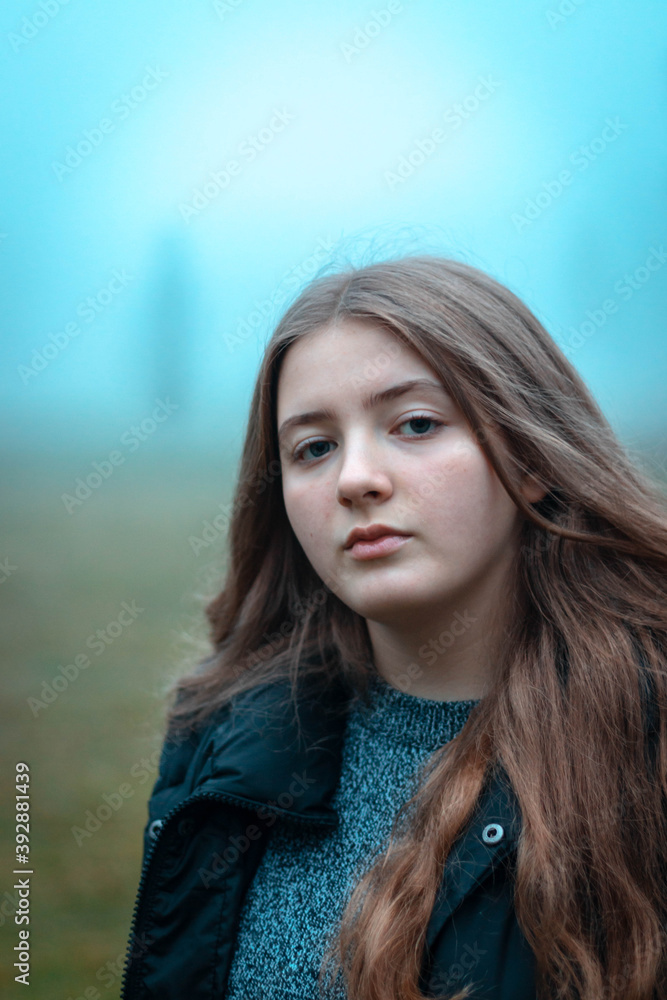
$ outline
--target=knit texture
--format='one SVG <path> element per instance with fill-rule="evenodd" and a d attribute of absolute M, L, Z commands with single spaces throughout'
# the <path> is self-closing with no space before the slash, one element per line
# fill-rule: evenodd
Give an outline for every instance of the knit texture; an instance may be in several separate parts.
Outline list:
<path fill-rule="evenodd" d="M 338 828 L 323 830 L 283 820 L 275 823 L 265 853 L 257 869 L 241 909 L 233 959 L 225 998 L 236 1000 L 345 1000 L 346 994 L 340 976 L 322 994 L 318 993 L 317 978 L 325 947 L 338 928 L 345 905 L 358 879 L 387 845 L 392 825 L 400 806 L 410 798 L 419 784 L 421 767 L 435 750 L 451 740 L 460 731 L 478 700 L 436 701 L 401 692 L 375 673 L 370 680 L 368 700 L 353 701 L 346 722 L 340 779 L 331 803 L 341 817 Z"/>

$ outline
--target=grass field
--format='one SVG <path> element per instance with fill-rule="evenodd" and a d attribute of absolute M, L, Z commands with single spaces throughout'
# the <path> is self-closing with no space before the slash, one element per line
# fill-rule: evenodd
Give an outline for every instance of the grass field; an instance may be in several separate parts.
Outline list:
<path fill-rule="evenodd" d="M 139 874 L 146 805 L 156 774 L 152 754 L 160 747 L 164 688 L 204 646 L 207 631 L 202 604 L 218 589 L 223 557 L 219 545 L 195 554 L 189 541 L 230 497 L 232 471 L 222 469 L 220 459 L 142 454 L 119 469 L 70 514 L 61 498 L 93 466 L 81 456 L 42 457 L 37 463 L 4 456 L 5 538 L 0 557 L 7 567 L 0 588 L 5 613 L 2 717 L 3 801 L 13 803 L 14 763 L 25 760 L 31 769 L 31 894 L 30 899 L 31 991 L 13 981 L 18 928 L 14 922 L 14 809 L 4 809 L 0 879 L 0 937 L 2 941 L 2 995 L 48 998 L 116 998 L 120 985 L 120 959 L 124 953 Z M 76 657 L 88 656 L 90 665 L 76 672 Z"/>
<path fill-rule="evenodd" d="M 2 943 L 2 995 L 67 1000 L 107 1000 L 118 996 L 122 964 L 139 875 L 146 804 L 157 772 L 150 759 L 162 742 L 163 694 L 170 680 L 207 650 L 204 602 L 219 589 L 223 560 L 222 538 L 196 555 L 190 542 L 230 499 L 235 470 L 216 457 L 147 450 L 133 457 L 69 514 L 62 499 L 97 456 L 36 456 L 29 461 L 4 455 L 5 537 L 0 555 L 6 569 L 0 576 L 0 595 L 5 609 L 3 691 L 1 726 L 3 802 L 12 803 L 15 762 L 26 761 L 31 767 L 31 896 L 30 925 L 32 993 L 13 981 L 13 956 L 19 933 L 14 921 L 14 810 L 4 809 L 0 879 L 0 939 Z M 645 444 L 646 465 L 656 473 L 666 465 L 659 444 Z M 90 662 L 75 675 L 76 657 L 87 656 Z M 134 610 L 118 618 L 124 603 Z"/>

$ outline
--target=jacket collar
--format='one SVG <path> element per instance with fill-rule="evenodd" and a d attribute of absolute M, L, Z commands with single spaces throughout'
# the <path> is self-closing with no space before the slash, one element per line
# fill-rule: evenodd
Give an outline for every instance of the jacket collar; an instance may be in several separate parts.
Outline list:
<path fill-rule="evenodd" d="M 197 793 L 218 793 L 295 818 L 336 825 L 339 816 L 330 803 L 339 782 L 348 693 L 340 681 L 334 681 L 324 694 L 304 685 L 298 693 L 298 720 L 290 696 L 289 681 L 270 681 L 238 696 L 222 722 L 213 727 L 205 763 L 197 784 Z M 446 920 L 474 887 L 515 849 L 521 827 L 519 804 L 503 769 L 498 766 L 486 781 L 472 816 L 454 844 L 443 870 L 443 878 L 427 929 L 426 944 L 431 947 Z"/>
<path fill-rule="evenodd" d="M 303 678 L 299 682 L 296 713 L 291 699 L 289 680 L 268 681 L 236 697 L 221 723 L 213 727 L 205 764 L 198 780 L 197 792 L 217 792 L 264 806 L 278 813 L 302 819 L 336 824 L 339 816 L 330 803 L 339 780 L 346 711 L 346 692 L 341 682 L 335 679 L 324 692 L 315 690 L 311 678 Z"/>
<path fill-rule="evenodd" d="M 521 815 L 518 801 L 504 770 L 498 767 L 484 785 L 473 814 L 454 844 L 445 864 L 441 884 L 435 901 L 426 935 L 427 944 L 431 948 L 444 923 L 462 901 L 492 870 L 505 861 L 516 849 L 521 829 Z"/>

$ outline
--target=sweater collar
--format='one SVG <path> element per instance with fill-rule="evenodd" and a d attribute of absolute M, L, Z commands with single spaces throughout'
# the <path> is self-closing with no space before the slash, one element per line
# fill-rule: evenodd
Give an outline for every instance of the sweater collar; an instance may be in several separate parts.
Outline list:
<path fill-rule="evenodd" d="M 349 692 L 340 681 L 332 682 L 324 695 L 301 687 L 296 713 L 290 697 L 289 681 L 269 681 L 237 697 L 222 722 L 214 726 L 197 792 L 221 793 L 287 817 L 335 826 L 339 816 L 330 803 L 338 784 Z M 427 931 L 426 943 L 431 948 L 447 917 L 479 882 L 516 847 L 520 831 L 519 804 L 502 767 L 496 767 L 486 781 L 472 816 L 449 854 Z"/>

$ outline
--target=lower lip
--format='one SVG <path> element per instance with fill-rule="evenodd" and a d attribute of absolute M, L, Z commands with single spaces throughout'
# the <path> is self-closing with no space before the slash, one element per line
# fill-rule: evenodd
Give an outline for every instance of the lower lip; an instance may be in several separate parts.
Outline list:
<path fill-rule="evenodd" d="M 399 548 L 409 540 L 412 536 L 385 535 L 373 540 L 360 540 L 354 543 L 352 547 L 347 550 L 354 559 L 361 560 L 369 560 L 389 554 Z"/>

